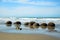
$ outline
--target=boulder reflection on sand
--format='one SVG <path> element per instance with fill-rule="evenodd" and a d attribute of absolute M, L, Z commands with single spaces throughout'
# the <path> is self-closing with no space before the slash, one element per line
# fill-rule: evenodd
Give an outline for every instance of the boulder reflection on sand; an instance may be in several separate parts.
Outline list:
<path fill-rule="evenodd" d="M 22 30 L 22 28 L 20 28 L 21 24 L 21 22 L 19 21 L 15 22 L 14 25 L 15 25 L 17 30 Z"/>
<path fill-rule="evenodd" d="M 41 26 L 42 29 L 46 29 L 47 28 L 47 24 L 46 23 L 42 23 Z"/>
<path fill-rule="evenodd" d="M 32 21 L 30 23 L 29 21 L 29 26 L 31 29 L 35 29 L 33 27 L 33 24 L 36 22 Z"/>
<path fill-rule="evenodd" d="M 40 24 L 33 21 L 30 22 L 27 22 L 23 25 L 30 27 L 32 29 L 39 28 L 40 25 L 38 25 Z"/>
<path fill-rule="evenodd" d="M 49 22 L 48 25 L 48 30 L 50 31 L 54 31 L 55 27 L 55 24 L 53 22 Z"/>
<path fill-rule="evenodd" d="M 21 22 L 19 21 L 18 21 L 13 24 L 20 24 L 21 26 Z"/>
<path fill-rule="evenodd" d="M 12 22 L 11 21 L 7 21 L 6 24 L 6 26 L 12 26 Z"/>
<path fill-rule="evenodd" d="M 34 26 L 32 25 L 36 22 L 32 21 L 28 23 L 31 25 L 28 26 Z"/>
<path fill-rule="evenodd" d="M 34 23 L 33 26 L 33 28 L 39 28 L 40 24 L 39 26 L 39 23 Z"/>
<path fill-rule="evenodd" d="M 29 25 L 29 22 L 25 22 L 24 25 L 27 26 Z"/>

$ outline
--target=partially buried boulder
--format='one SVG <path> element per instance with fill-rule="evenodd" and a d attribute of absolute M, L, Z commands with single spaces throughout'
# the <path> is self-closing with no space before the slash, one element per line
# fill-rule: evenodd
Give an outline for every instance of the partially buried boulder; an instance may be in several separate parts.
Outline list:
<path fill-rule="evenodd" d="M 36 22 L 32 21 L 30 22 L 29 23 L 29 27 L 33 29 L 33 24 Z"/>
<path fill-rule="evenodd" d="M 6 24 L 6 26 L 11 26 L 12 25 L 12 21 L 7 21 Z"/>
<path fill-rule="evenodd" d="M 32 25 L 36 22 L 32 21 L 30 23 L 29 21 L 29 26 L 34 26 Z"/>
<path fill-rule="evenodd" d="M 19 21 L 17 21 L 13 24 L 17 27 L 15 28 L 19 30 L 21 25 L 21 22 Z"/>
<path fill-rule="evenodd" d="M 27 26 L 29 25 L 29 22 L 25 22 L 24 25 Z"/>
<path fill-rule="evenodd" d="M 34 23 L 33 26 L 35 28 L 39 28 L 40 24 L 38 23 Z"/>
<path fill-rule="evenodd" d="M 47 24 L 46 23 L 42 23 L 41 26 L 42 29 L 46 29 L 47 28 Z"/>
<path fill-rule="evenodd" d="M 21 22 L 19 21 L 17 21 L 13 24 L 20 24 L 21 26 Z"/>
<path fill-rule="evenodd" d="M 6 24 L 12 24 L 12 22 L 11 21 L 7 21 Z"/>
<path fill-rule="evenodd" d="M 55 27 L 55 23 L 51 22 L 49 22 L 48 25 L 48 30 L 50 31 L 54 31 Z"/>

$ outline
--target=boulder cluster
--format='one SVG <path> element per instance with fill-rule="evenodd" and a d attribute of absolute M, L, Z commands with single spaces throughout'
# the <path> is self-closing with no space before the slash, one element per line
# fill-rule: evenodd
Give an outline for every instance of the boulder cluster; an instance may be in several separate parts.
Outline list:
<path fill-rule="evenodd" d="M 28 27 L 32 29 L 36 29 L 40 27 L 43 29 L 49 28 L 48 29 L 49 31 L 53 31 L 55 28 L 55 23 L 51 22 L 47 23 L 39 23 L 32 21 L 28 22 L 26 22 L 23 24 L 27 27 Z M 16 29 L 21 30 L 23 29 L 21 27 L 20 29 L 21 23 L 20 21 L 19 21 L 17 21 L 13 23 L 16 27 Z M 12 25 L 12 21 L 7 21 L 6 24 L 7 26 L 11 26 Z"/>

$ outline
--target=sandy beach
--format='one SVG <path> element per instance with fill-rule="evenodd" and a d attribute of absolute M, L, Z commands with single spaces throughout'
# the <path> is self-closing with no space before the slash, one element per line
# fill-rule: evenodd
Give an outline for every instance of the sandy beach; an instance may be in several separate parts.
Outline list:
<path fill-rule="evenodd" d="M 8 33 L 4 33 L 0 32 L 0 40 L 60 40 L 59 38 L 56 38 L 49 36 L 41 34 L 18 34 Z"/>
<path fill-rule="evenodd" d="M 10 27 L 7 26 L 5 24 L 4 25 L 3 24 L 2 25 L 0 25 L 0 40 L 60 40 L 60 24 L 58 25 L 56 24 L 56 29 L 55 30 L 57 30 L 57 32 L 48 32 L 47 29 L 46 30 L 43 30 L 43 29 L 39 28 L 38 29 L 35 29 L 33 30 L 27 27 L 25 27 L 24 25 L 21 25 L 22 30 L 16 30 L 14 25 L 13 25 Z M 22 22 L 22 24 L 25 23 L 20 20 Z M 40 20 L 39 21 L 37 20 L 38 23 Z M 55 22 L 57 22 L 56 20 Z M 3 21 L 2 21 L 1 24 Z M 24 20 L 25 21 L 25 20 Z M 42 20 L 41 21 L 42 21 Z M 44 22 L 44 21 L 43 21 Z"/>

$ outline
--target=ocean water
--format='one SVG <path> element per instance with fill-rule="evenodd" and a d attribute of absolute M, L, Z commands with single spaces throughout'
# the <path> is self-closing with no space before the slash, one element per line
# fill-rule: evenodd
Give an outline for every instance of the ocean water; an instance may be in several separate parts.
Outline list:
<path fill-rule="evenodd" d="M 53 36 L 59 38 L 60 38 L 60 18 L 37 18 L 39 19 L 35 18 L 17 18 L 19 19 L 15 18 L 0 18 L 0 32 L 13 33 L 17 33 L 30 34 L 43 34 Z M 48 32 L 48 29 L 47 28 L 45 29 L 40 28 L 40 27 L 37 29 L 31 29 L 28 27 L 26 27 L 23 25 L 25 22 L 29 21 L 27 22 L 32 21 L 34 21 L 40 24 L 44 22 L 48 23 L 49 22 L 54 22 L 56 25 L 55 30 L 58 32 Z M 16 21 L 20 21 L 22 24 L 20 27 L 23 29 L 21 30 L 16 30 L 16 26 L 15 25 L 9 26 L 5 26 L 7 25 L 3 23 L 6 23 L 8 21 L 12 21 L 14 23 Z"/>

